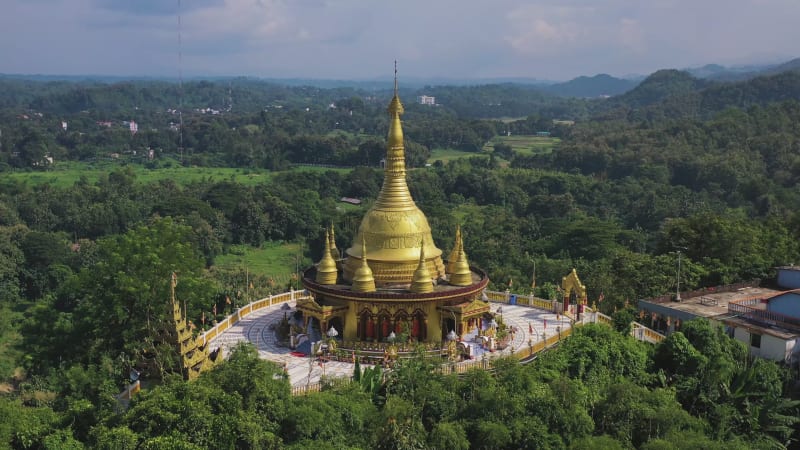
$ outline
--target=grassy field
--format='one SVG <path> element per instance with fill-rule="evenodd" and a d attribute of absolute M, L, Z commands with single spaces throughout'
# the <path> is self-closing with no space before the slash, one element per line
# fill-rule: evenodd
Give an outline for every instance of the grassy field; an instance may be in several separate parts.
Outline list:
<path fill-rule="evenodd" d="M 282 281 L 289 278 L 294 271 L 297 264 L 302 268 L 311 264 L 311 262 L 302 258 L 303 250 L 298 243 L 283 243 L 267 242 L 260 248 L 254 248 L 246 246 L 234 246 L 228 254 L 217 256 L 214 265 L 221 268 L 246 268 L 251 274 L 267 276 Z"/>
<path fill-rule="evenodd" d="M 491 151 L 496 143 L 504 143 L 511 146 L 513 150 L 524 155 L 543 154 L 550 153 L 553 149 L 561 140 L 557 138 L 536 136 L 530 135 L 519 135 L 515 136 L 497 136 L 491 139 L 483 148 L 484 151 Z"/>
<path fill-rule="evenodd" d="M 484 153 L 468 152 L 462 151 L 454 149 L 450 149 L 436 148 L 431 151 L 431 155 L 428 160 L 428 163 L 432 163 L 438 160 L 440 160 L 446 163 L 456 159 L 465 158 L 473 156 L 477 156 Z"/>
<path fill-rule="evenodd" d="M 535 136 L 531 135 L 520 135 L 516 136 L 496 136 L 484 145 L 483 152 L 467 152 L 449 148 L 445 149 L 441 148 L 436 148 L 431 151 L 431 155 L 428 159 L 428 163 L 432 163 L 438 160 L 440 160 L 446 163 L 457 159 L 480 155 L 484 155 L 489 152 L 493 151 L 494 145 L 501 142 L 510 145 L 513 150 L 523 155 L 544 154 L 550 153 L 553 149 L 561 140 L 557 138 Z"/>
<path fill-rule="evenodd" d="M 137 183 L 147 184 L 161 180 L 172 180 L 181 185 L 208 179 L 216 181 L 232 180 L 245 185 L 254 185 L 269 182 L 272 172 L 263 169 L 222 168 L 200 167 L 174 167 L 149 169 L 137 164 L 124 164 L 111 162 L 95 163 L 85 163 L 68 162 L 56 164 L 47 171 L 13 172 L 3 174 L 4 179 L 15 180 L 32 185 L 49 184 L 56 187 L 70 187 L 83 176 L 91 185 L 112 171 L 130 167 L 135 175 Z M 304 171 L 323 171 L 332 170 L 345 172 L 350 169 L 314 167 L 296 167 L 289 170 Z"/>

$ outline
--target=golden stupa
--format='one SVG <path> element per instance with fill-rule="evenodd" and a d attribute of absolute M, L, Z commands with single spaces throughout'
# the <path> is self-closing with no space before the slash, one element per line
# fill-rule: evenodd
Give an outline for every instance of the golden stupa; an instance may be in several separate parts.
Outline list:
<path fill-rule="evenodd" d="M 433 278 L 444 277 L 445 269 L 441 256 L 443 252 L 435 246 L 427 219 L 412 199 L 406 180 L 406 174 L 404 140 L 400 116 L 404 110 L 397 92 L 397 82 L 395 79 L 395 93 L 388 108 L 390 125 L 387 142 L 387 154 L 385 159 L 384 180 L 379 196 L 362 221 L 352 246 L 346 250 L 346 257 L 343 267 L 343 278 L 350 282 L 355 271 L 361 264 L 362 253 L 360 242 L 365 241 L 370 263 L 377 286 L 410 283 L 418 265 L 421 247 L 424 243 L 425 264 Z"/>
<path fill-rule="evenodd" d="M 442 342 L 451 330 L 461 335 L 480 325 L 482 316 L 489 312 L 489 305 L 481 296 L 489 280 L 484 272 L 469 265 L 463 246 L 460 229 L 456 233 L 449 271 L 445 269 L 442 252 L 435 244 L 428 221 L 411 196 L 406 180 L 404 141 L 400 116 L 403 112 L 395 76 L 394 94 L 388 108 L 390 119 L 383 185 L 376 201 L 366 213 L 349 248 L 345 251 L 339 268 L 331 255 L 333 230 L 326 230 L 324 250 L 319 264 L 304 270 L 302 282 L 311 298 L 297 301 L 297 309 L 302 313 L 304 327 L 312 326 L 324 331 L 334 327 L 342 341 L 338 348 L 365 352 L 363 343 L 368 341 L 370 350 L 396 344 L 395 336 L 414 342 L 427 342 L 435 349 L 444 349 Z"/>

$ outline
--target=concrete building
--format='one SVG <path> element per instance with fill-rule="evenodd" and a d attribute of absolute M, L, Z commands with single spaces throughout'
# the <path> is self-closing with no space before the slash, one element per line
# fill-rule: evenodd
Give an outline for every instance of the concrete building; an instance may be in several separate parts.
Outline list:
<path fill-rule="evenodd" d="M 722 324 L 729 335 L 742 342 L 748 347 L 752 355 L 793 365 L 800 362 L 800 345 L 796 345 L 800 337 L 800 289 L 780 290 L 759 287 L 757 282 L 745 283 L 682 293 L 680 302 L 674 301 L 672 295 L 638 301 L 640 319 L 650 318 L 653 328 L 667 334 L 679 330 L 684 322 L 699 317 L 703 317 Z M 785 276 L 785 280 L 795 279 Z"/>
<path fill-rule="evenodd" d="M 419 104 L 428 105 L 434 105 L 436 104 L 434 96 L 430 96 L 422 95 L 417 97 L 417 100 Z"/>
<path fill-rule="evenodd" d="M 777 284 L 784 289 L 796 289 L 800 288 L 800 266 L 786 266 L 777 268 Z"/>

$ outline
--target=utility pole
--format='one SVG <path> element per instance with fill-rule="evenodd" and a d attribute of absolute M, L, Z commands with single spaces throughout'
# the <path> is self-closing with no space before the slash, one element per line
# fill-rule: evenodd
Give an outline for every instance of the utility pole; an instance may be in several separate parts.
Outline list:
<path fill-rule="evenodd" d="M 681 264 L 681 251 L 677 250 L 678 257 L 677 274 L 676 299 L 679 303 L 681 301 L 680 292 L 680 286 Z"/>

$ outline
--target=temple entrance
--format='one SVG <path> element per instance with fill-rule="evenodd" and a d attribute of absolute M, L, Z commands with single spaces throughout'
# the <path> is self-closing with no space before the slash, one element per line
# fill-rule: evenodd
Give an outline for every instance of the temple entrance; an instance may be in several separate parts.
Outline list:
<path fill-rule="evenodd" d="M 378 324 L 378 329 L 377 338 L 380 342 L 384 340 L 389 336 L 393 330 L 391 317 L 389 313 L 384 310 L 379 313 L 377 322 Z"/>
<path fill-rule="evenodd" d="M 359 315 L 359 324 L 357 332 L 358 338 L 361 340 L 371 340 L 375 338 L 375 325 L 371 315 L 369 311 L 365 310 Z"/>
<path fill-rule="evenodd" d="M 412 315 L 411 326 L 411 336 L 419 341 L 424 341 L 427 336 L 427 326 L 424 313 L 420 310 L 416 310 Z"/>
<path fill-rule="evenodd" d="M 447 340 L 447 335 L 452 331 L 457 333 L 455 319 L 451 318 L 443 318 L 442 335 L 442 340 L 445 341 Z"/>
<path fill-rule="evenodd" d="M 563 292 L 563 308 L 564 312 L 570 311 L 570 305 L 585 305 L 587 300 L 586 288 L 580 281 L 574 268 L 572 271 L 566 276 L 562 278 L 562 283 L 561 287 Z"/>
<path fill-rule="evenodd" d="M 404 333 L 408 333 L 410 336 L 411 328 L 410 323 L 411 319 L 406 311 L 401 310 L 395 314 L 395 323 L 394 330 L 397 335 Z"/>

